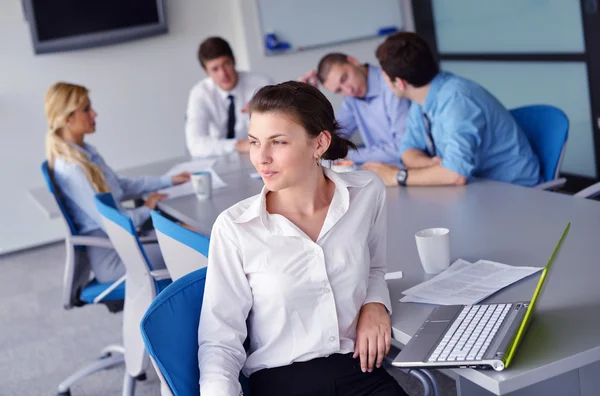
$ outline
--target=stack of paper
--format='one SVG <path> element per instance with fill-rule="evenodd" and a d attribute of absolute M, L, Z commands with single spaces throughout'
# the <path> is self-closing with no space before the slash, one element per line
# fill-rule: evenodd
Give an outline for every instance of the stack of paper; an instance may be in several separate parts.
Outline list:
<path fill-rule="evenodd" d="M 203 171 L 211 171 L 212 188 L 215 189 L 224 187 L 227 185 L 211 167 L 212 167 L 217 160 L 211 159 L 207 160 L 195 160 L 179 164 L 170 169 L 166 174 L 172 176 L 184 172 L 189 172 L 191 173 Z M 194 194 L 194 191 L 191 183 L 187 182 L 182 184 L 163 189 L 159 191 L 160 193 L 167 194 L 169 198 L 174 198 Z"/>
<path fill-rule="evenodd" d="M 405 296 L 399 301 L 435 304 L 440 305 L 470 305 L 475 304 L 503 288 L 513 283 L 537 272 L 543 268 L 531 267 L 517 267 L 485 260 L 480 260 L 473 264 L 461 259 L 459 259 L 443 272 L 429 280 L 404 291 Z"/>

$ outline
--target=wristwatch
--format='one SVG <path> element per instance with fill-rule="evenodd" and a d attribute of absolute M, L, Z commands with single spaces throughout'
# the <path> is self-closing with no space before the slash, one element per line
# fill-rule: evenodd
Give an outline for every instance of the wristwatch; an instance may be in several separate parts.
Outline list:
<path fill-rule="evenodd" d="M 398 183 L 398 185 L 402 186 L 406 186 L 406 180 L 408 175 L 407 170 L 403 169 L 400 169 L 396 175 L 396 179 Z"/>

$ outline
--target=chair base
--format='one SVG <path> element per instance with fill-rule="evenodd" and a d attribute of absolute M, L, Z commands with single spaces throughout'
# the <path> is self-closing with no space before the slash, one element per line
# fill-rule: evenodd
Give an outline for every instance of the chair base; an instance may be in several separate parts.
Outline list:
<path fill-rule="evenodd" d="M 57 396 L 70 396 L 70 387 L 78 381 L 95 373 L 124 363 L 123 347 L 118 345 L 112 345 L 102 349 L 100 358 L 77 371 L 59 384 Z"/>

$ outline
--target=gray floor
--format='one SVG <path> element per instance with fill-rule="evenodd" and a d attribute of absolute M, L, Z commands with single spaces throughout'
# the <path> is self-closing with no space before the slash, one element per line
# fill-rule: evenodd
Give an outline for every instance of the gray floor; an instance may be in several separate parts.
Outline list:
<path fill-rule="evenodd" d="M 62 243 L 45 247 L 0 257 L 0 271 L 2 282 L 0 290 L 0 396 L 17 396 L 54 395 L 59 383 L 79 367 L 96 358 L 103 347 L 109 344 L 120 344 L 122 314 L 111 314 L 102 306 L 88 306 L 67 311 L 61 308 L 61 286 L 64 261 L 64 249 Z M 124 368 L 117 367 L 96 374 L 76 384 L 71 390 L 73 396 L 120 395 Z M 138 383 L 135 396 L 159 396 L 159 381 L 150 364 L 146 381 Z M 411 396 L 422 395 L 422 390 L 418 382 L 401 373 L 394 375 Z M 441 385 L 441 394 L 451 396 L 456 394 L 454 382 L 438 374 Z"/>

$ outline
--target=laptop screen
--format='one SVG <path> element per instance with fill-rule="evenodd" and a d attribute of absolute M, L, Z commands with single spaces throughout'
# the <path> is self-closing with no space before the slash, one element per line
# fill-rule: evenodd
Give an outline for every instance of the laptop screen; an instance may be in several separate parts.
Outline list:
<path fill-rule="evenodd" d="M 533 310 L 543 287 L 549 269 L 552 264 L 567 233 L 571 225 L 570 221 L 566 226 L 545 267 L 543 270 L 527 310 L 508 353 L 505 365 L 505 367 L 508 367 L 520 342 L 531 319 Z"/>

